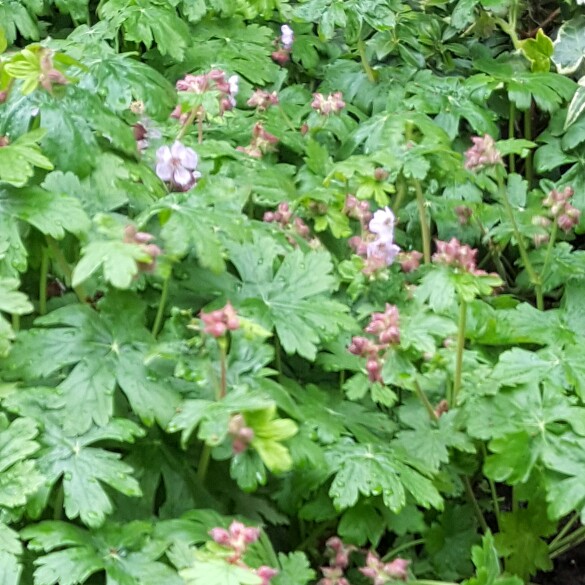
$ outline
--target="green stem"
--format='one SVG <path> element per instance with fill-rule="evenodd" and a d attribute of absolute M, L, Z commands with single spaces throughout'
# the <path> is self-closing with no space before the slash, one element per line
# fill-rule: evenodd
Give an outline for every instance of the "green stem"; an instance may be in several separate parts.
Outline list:
<path fill-rule="evenodd" d="M 49 262 L 49 254 L 47 248 L 43 246 L 41 253 L 41 261 L 39 279 L 39 315 L 45 315 L 47 311 L 47 285 Z"/>
<path fill-rule="evenodd" d="M 317 525 L 316 529 L 307 535 L 296 548 L 296 550 L 307 550 L 310 545 L 318 539 L 321 535 L 325 533 L 329 530 L 333 528 L 336 523 L 330 521 L 328 522 L 322 522 Z M 298 520 L 303 523 L 302 519 Z"/>
<path fill-rule="evenodd" d="M 372 68 L 368 61 L 366 53 L 366 49 L 364 39 L 360 38 L 357 44 L 358 51 L 362 65 L 368 79 L 372 83 L 377 83 L 377 74 Z"/>
<path fill-rule="evenodd" d="M 558 543 L 554 550 L 549 550 L 549 552 L 551 559 L 557 558 L 585 541 L 585 526 L 582 526 L 567 537 L 563 540 Z"/>
<path fill-rule="evenodd" d="M 550 239 L 548 243 L 543 266 L 540 273 L 540 279 L 543 284 L 546 278 L 548 269 L 552 255 L 552 250 L 556 241 L 558 233 L 558 225 L 555 218 L 551 231 Z"/>
<path fill-rule="evenodd" d="M 184 137 L 189 129 L 193 123 L 196 117 L 200 117 L 199 113 L 202 107 L 198 106 L 198 107 L 192 109 L 188 117 L 177 135 L 176 140 L 179 141 Z"/>
<path fill-rule="evenodd" d="M 437 415 L 432 405 L 417 380 L 414 380 L 414 384 L 415 392 L 417 396 L 427 411 L 432 421 L 437 421 L 439 417 Z"/>
<path fill-rule="evenodd" d="M 497 176 L 500 195 L 506 212 L 510 221 L 519 251 L 525 268 L 528 273 L 531 283 L 536 287 L 537 295 L 537 305 L 539 309 L 543 308 L 542 298 L 538 298 L 538 292 L 540 288 L 540 280 L 529 258 L 523 237 L 521 235 L 515 218 L 514 211 L 509 201 L 506 187 L 500 169 Z"/>
<path fill-rule="evenodd" d="M 171 280 L 172 270 L 164 280 L 161 291 L 161 294 L 154 323 L 152 329 L 152 334 L 155 339 L 161 330 L 165 309 L 168 296 L 170 280 Z"/>
<path fill-rule="evenodd" d="M 453 408 L 456 404 L 458 395 L 460 391 L 462 379 L 463 357 L 465 342 L 466 323 L 467 311 L 467 304 L 464 300 L 460 299 L 460 308 L 458 326 L 458 330 L 456 354 L 456 362 L 454 380 L 450 405 Z"/>
<path fill-rule="evenodd" d="M 403 544 L 391 550 L 385 555 L 381 559 L 382 561 L 387 562 L 391 559 L 395 557 L 401 552 L 408 549 L 425 543 L 425 539 L 421 538 L 422 539 L 416 539 Z"/>
<path fill-rule="evenodd" d="M 524 139 L 528 140 L 532 140 L 532 104 L 524 114 Z M 534 178 L 533 163 L 533 159 L 532 152 L 533 151 L 529 150 L 525 163 L 525 176 L 530 188 L 532 186 Z"/>
<path fill-rule="evenodd" d="M 282 375 L 282 365 L 281 346 L 280 341 L 277 335 L 275 335 L 274 338 L 275 363 L 277 369 L 280 375 Z"/>
<path fill-rule="evenodd" d="M 60 484 L 56 491 L 55 496 L 53 507 L 53 519 L 58 521 L 62 518 L 64 498 L 64 489 L 62 484 Z"/>
<path fill-rule="evenodd" d="M 468 476 L 463 476 L 463 481 L 465 488 L 466 493 L 470 502 L 471 503 L 482 531 L 485 533 L 489 530 L 487 523 L 483 514 L 480 508 L 474 493 L 470 482 Z"/>
<path fill-rule="evenodd" d="M 508 126 L 508 138 L 510 139 L 514 138 L 515 134 L 516 111 L 516 107 L 514 101 L 510 101 L 509 117 Z M 509 171 L 513 173 L 515 170 L 515 154 L 511 153 L 509 156 Z"/>
<path fill-rule="evenodd" d="M 20 329 L 20 315 L 12 313 L 11 317 L 12 323 L 12 328 L 15 333 L 17 333 Z"/>
<path fill-rule="evenodd" d="M 421 225 L 421 234 L 423 245 L 423 253 L 424 263 L 427 264 L 431 262 L 431 241 L 430 230 L 426 212 L 425 200 L 420 182 L 415 179 L 414 184 L 416 193 L 416 197 L 419 216 L 419 220 Z"/>
<path fill-rule="evenodd" d="M 573 516 L 565 525 L 559 532 L 556 536 L 549 544 L 549 551 L 555 548 L 559 541 L 563 540 L 566 535 L 580 518 L 580 514 L 576 511 Z"/>
<path fill-rule="evenodd" d="M 227 340 L 224 336 L 223 338 L 218 339 L 218 343 L 220 352 L 220 377 L 219 392 L 217 397 L 219 401 L 226 396 L 227 390 Z"/>
<path fill-rule="evenodd" d="M 211 448 L 208 444 L 204 444 L 200 457 L 197 469 L 197 477 L 202 484 L 204 484 L 207 473 L 209 465 L 211 452 Z"/>
<path fill-rule="evenodd" d="M 519 509 L 519 503 L 517 491 L 513 486 L 512 489 L 512 512 L 516 514 Z"/>
<path fill-rule="evenodd" d="M 396 192 L 397 190 L 396 196 L 393 207 L 393 211 L 396 215 L 404 200 L 406 193 L 406 184 L 404 178 L 400 175 L 399 175 L 396 182 Z"/>

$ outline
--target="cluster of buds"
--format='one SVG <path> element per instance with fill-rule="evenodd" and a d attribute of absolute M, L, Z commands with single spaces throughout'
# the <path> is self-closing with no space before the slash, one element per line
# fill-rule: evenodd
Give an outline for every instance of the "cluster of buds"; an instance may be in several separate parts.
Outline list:
<path fill-rule="evenodd" d="M 245 451 L 254 438 L 254 433 L 253 429 L 247 426 L 244 416 L 241 414 L 236 414 L 231 417 L 228 426 L 228 432 L 232 439 L 232 448 L 235 455 Z"/>
<path fill-rule="evenodd" d="M 308 239 L 310 234 L 310 229 L 300 216 L 294 215 L 287 202 L 281 202 L 278 206 L 276 211 L 268 211 L 264 213 L 263 218 L 264 222 L 279 224 L 282 229 L 289 232 L 294 232 L 290 234 L 286 237 L 293 246 L 297 243 L 293 235 L 294 234 L 304 239 Z"/>
<path fill-rule="evenodd" d="M 349 556 L 351 552 L 357 550 L 355 546 L 344 544 L 339 537 L 330 537 L 326 543 L 327 551 L 326 553 L 329 559 L 329 566 L 321 567 L 321 571 L 323 576 L 318 585 L 349 585 L 348 581 L 344 576 L 344 572 L 349 564 Z"/>
<path fill-rule="evenodd" d="M 161 134 L 158 129 L 154 128 L 152 120 L 145 116 L 145 106 L 143 102 L 139 100 L 136 100 L 130 106 L 130 111 L 135 115 L 139 116 L 139 120 L 133 126 L 133 131 L 139 152 L 143 152 L 149 145 L 151 139 L 157 139 L 161 138 Z"/>
<path fill-rule="evenodd" d="M 124 230 L 124 235 L 123 242 L 130 244 L 138 244 L 140 247 L 151 260 L 145 261 L 141 261 L 137 263 L 138 268 L 140 272 L 151 273 L 153 272 L 156 266 L 156 258 L 162 254 L 162 250 L 155 244 L 151 243 L 155 236 L 146 232 L 140 232 L 132 225 L 127 225 Z"/>
<path fill-rule="evenodd" d="M 294 33 L 292 29 L 289 25 L 286 24 L 281 26 L 281 34 L 275 41 L 276 49 L 271 56 L 274 61 L 280 65 L 285 65 L 290 59 L 290 53 L 291 53 L 294 40 Z"/>
<path fill-rule="evenodd" d="M 180 141 L 175 141 L 171 147 L 167 146 L 160 147 L 156 152 L 156 175 L 163 181 L 167 183 L 172 190 L 185 192 L 194 187 L 201 176 L 200 172 L 196 170 L 198 163 L 198 156 L 194 150 L 185 146 Z"/>
<path fill-rule="evenodd" d="M 382 354 L 392 345 L 400 344 L 399 313 L 397 307 L 387 303 L 383 313 L 377 312 L 372 314 L 370 322 L 364 329 L 365 332 L 376 337 L 375 341 L 362 336 L 354 336 L 348 348 L 349 352 L 355 355 L 366 358 L 366 369 L 370 382 L 382 382 Z"/>
<path fill-rule="evenodd" d="M 561 191 L 552 190 L 543 201 L 543 205 L 549 208 L 552 216 L 554 217 L 559 228 L 566 232 L 568 232 L 579 224 L 581 212 L 568 201 L 574 196 L 574 191 L 571 187 L 567 187 Z"/>
<path fill-rule="evenodd" d="M 503 164 L 503 160 L 494 140 L 492 137 L 487 134 L 482 137 L 477 136 L 472 138 L 473 146 L 465 152 L 465 169 L 476 171 L 484 168 Z"/>
<path fill-rule="evenodd" d="M 177 91 L 197 94 L 203 94 L 209 92 L 215 92 L 218 96 L 220 116 L 227 111 L 232 110 L 236 104 L 235 98 L 239 90 L 239 78 L 236 74 L 229 77 L 225 71 L 218 69 L 213 69 L 205 74 L 196 75 L 188 74 L 182 79 L 176 82 L 176 87 Z M 184 124 L 188 116 L 182 109 L 181 105 L 178 104 L 170 116 L 177 119 Z"/>
<path fill-rule="evenodd" d="M 345 103 L 341 92 L 337 92 L 330 94 L 326 97 L 320 93 L 313 93 L 313 100 L 311 106 L 319 115 L 327 116 L 340 113 L 345 107 Z"/>
<path fill-rule="evenodd" d="M 52 92 L 53 84 L 62 85 L 66 85 L 68 81 L 64 74 L 54 67 L 53 58 L 53 52 L 49 49 L 42 49 L 40 57 L 40 72 L 38 80 L 40 85 L 48 92 Z"/>
<path fill-rule="evenodd" d="M 486 272 L 477 268 L 476 264 L 477 260 L 477 249 L 472 249 L 470 246 L 462 244 L 457 239 L 453 237 L 449 242 L 436 240 L 436 251 L 431 258 L 433 262 L 439 264 L 444 264 L 470 273 L 477 276 L 487 275 Z"/>
<path fill-rule="evenodd" d="M 416 250 L 408 252 L 400 252 L 397 258 L 403 272 L 408 273 L 415 272 L 420 266 L 420 262 L 424 254 Z"/>
<path fill-rule="evenodd" d="M 353 200 L 350 200 L 350 213 L 354 213 L 356 217 L 362 216 L 362 235 L 349 238 L 348 243 L 354 252 L 365 259 L 365 265 L 362 271 L 368 276 L 374 274 L 392 264 L 400 251 L 399 247 L 394 244 L 394 233 L 395 217 L 393 213 L 388 207 L 376 211 L 372 217 L 369 211 L 369 207 L 361 209 L 361 204 L 354 204 Z M 367 229 L 363 225 L 367 219 Z M 348 208 L 348 200 L 346 200 L 346 208 Z"/>
<path fill-rule="evenodd" d="M 245 147 L 239 146 L 235 149 L 254 158 L 262 158 L 264 154 L 275 150 L 275 145 L 279 142 L 278 138 L 265 130 L 261 122 L 257 122 L 253 127 L 251 143 Z"/>
<path fill-rule="evenodd" d="M 251 569 L 242 559 L 249 546 L 258 540 L 260 536 L 260 529 L 256 527 L 247 527 L 243 523 L 234 520 L 227 529 L 219 527 L 212 528 L 209 533 L 214 542 L 227 549 L 228 555 L 226 560 L 230 563 L 249 570 L 261 579 L 261 585 L 269 585 L 272 578 L 278 574 L 277 570 L 268 566 L 262 566 L 256 569 Z"/>
<path fill-rule="evenodd" d="M 358 220 L 363 230 L 367 230 L 369 222 L 372 218 L 369 201 L 365 200 L 359 200 L 354 196 L 349 193 L 346 197 L 343 212 L 349 217 Z"/>
<path fill-rule="evenodd" d="M 221 338 L 229 331 L 233 331 L 239 329 L 240 323 L 237 315 L 233 307 L 229 301 L 222 309 L 215 310 L 209 313 L 201 311 L 199 316 L 204 325 L 204 332 L 216 338 Z"/>
<path fill-rule="evenodd" d="M 374 553 L 369 551 L 366 558 L 366 565 L 358 570 L 364 575 L 371 579 L 374 585 L 384 585 L 389 582 L 398 580 L 405 581 L 408 579 L 408 567 L 411 561 L 401 558 L 397 558 L 393 561 L 389 563 L 385 563 Z"/>
<path fill-rule="evenodd" d="M 259 111 L 263 112 L 267 110 L 271 107 L 279 104 L 279 100 L 277 92 L 270 92 L 260 89 L 256 89 L 252 95 L 247 101 L 247 105 L 251 107 L 255 107 Z"/>

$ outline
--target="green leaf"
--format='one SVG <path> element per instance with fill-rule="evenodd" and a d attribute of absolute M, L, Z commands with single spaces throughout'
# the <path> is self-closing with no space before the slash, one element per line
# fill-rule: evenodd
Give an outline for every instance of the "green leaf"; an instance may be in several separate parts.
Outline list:
<path fill-rule="evenodd" d="M 221 559 L 214 558 L 198 557 L 196 552 L 195 557 L 189 567 L 179 571 L 180 576 L 182 577 L 186 585 L 261 585 L 262 579 L 253 573 L 251 569 L 238 566 Z"/>
<path fill-rule="evenodd" d="M 564 127 L 566 130 L 578 120 L 585 109 L 585 76 L 579 80 L 579 85 L 569 105 L 565 122 Z"/>
<path fill-rule="evenodd" d="M 38 327 L 21 333 L 6 365 L 5 372 L 13 370 L 19 378 L 33 380 L 49 376 L 64 368 L 69 368 L 59 386 L 65 399 L 66 427 L 72 431 L 87 431 L 93 423 L 105 426 L 113 411 L 114 391 L 118 385 L 125 394 L 135 412 L 147 425 L 156 420 L 165 427 L 173 415 L 178 404 L 178 394 L 168 380 L 158 379 L 147 372 L 145 361 L 149 346 L 154 341 L 150 333 L 144 326 L 144 307 L 132 293 L 111 293 L 100 305 L 101 312 L 97 312 L 84 305 L 71 305 L 57 310 L 38 320 Z M 120 315 L 126 316 L 123 321 L 118 320 Z M 29 355 L 35 355 L 35 360 L 30 360 Z"/>
<path fill-rule="evenodd" d="M 386 506 L 393 512 L 399 512 L 406 503 L 406 493 L 410 493 L 418 504 L 425 507 L 441 508 L 443 504 L 442 498 L 428 477 L 410 465 L 408 458 L 391 449 L 357 444 L 348 438 L 340 441 L 327 450 L 326 454 L 331 471 L 335 474 L 329 493 L 338 509 L 344 509 L 356 505 L 359 495 L 370 496 L 381 495 Z"/>
<path fill-rule="evenodd" d="M 39 32 L 37 16 L 43 12 L 43 3 L 38 0 L 7 0 L 0 4 L 0 21 L 8 43 L 12 44 L 16 39 L 18 34 L 28 39 L 35 40 L 39 40 Z"/>
<path fill-rule="evenodd" d="M 585 58 L 585 40 L 582 33 L 585 29 L 585 15 L 579 15 L 574 18 L 563 23 L 558 32 L 557 37 L 554 43 L 554 51 L 552 59 L 556 66 L 559 73 L 567 75 L 574 73 L 578 69 Z"/>
<path fill-rule="evenodd" d="M 554 46 L 552 40 L 544 33 L 542 29 L 538 29 L 535 38 L 531 38 L 520 41 L 519 45 L 523 54 L 531 63 L 531 70 L 534 72 L 548 72 L 550 69 L 550 63 L 554 50 Z"/>
<path fill-rule="evenodd" d="M 376 547 L 386 527 L 385 519 L 375 507 L 366 503 L 359 502 L 355 507 L 347 509 L 341 517 L 338 528 L 338 535 L 346 542 L 360 546 L 371 543 L 373 547 Z"/>
<path fill-rule="evenodd" d="M 312 569 L 306 556 L 303 552 L 294 552 L 289 554 L 279 553 L 278 556 L 280 567 L 279 574 L 270 581 L 275 585 L 306 585 L 316 577 L 316 572 Z"/>
<path fill-rule="evenodd" d="M 20 187 L 25 185 L 34 173 L 34 167 L 37 167 L 48 170 L 52 170 L 53 166 L 50 160 L 43 155 L 38 144 L 45 134 L 44 130 L 41 129 L 25 134 L 6 146 L 0 147 L 0 182 L 5 182 Z"/>

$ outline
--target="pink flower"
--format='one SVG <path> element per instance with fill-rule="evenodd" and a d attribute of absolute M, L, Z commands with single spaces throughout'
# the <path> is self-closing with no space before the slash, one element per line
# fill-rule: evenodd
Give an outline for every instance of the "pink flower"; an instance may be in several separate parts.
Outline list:
<path fill-rule="evenodd" d="M 262 566 L 255 570 L 255 574 L 260 577 L 262 581 L 260 585 L 270 585 L 270 580 L 278 574 L 278 570 L 271 567 L 266 566 Z"/>
<path fill-rule="evenodd" d="M 377 264 L 382 264 L 382 266 L 390 266 L 394 261 L 401 249 L 389 239 L 387 240 L 380 238 L 368 243 L 367 250 L 367 259 L 373 258 Z"/>
<path fill-rule="evenodd" d="M 329 549 L 330 564 L 334 567 L 345 569 L 349 564 L 349 556 L 351 552 L 357 550 L 355 546 L 351 545 L 346 545 L 339 537 L 335 536 L 328 539 L 325 546 Z"/>
<path fill-rule="evenodd" d="M 241 522 L 234 520 L 227 530 L 220 527 L 212 528 L 208 533 L 216 543 L 232 550 L 233 553 L 228 560 L 232 563 L 238 563 L 249 545 L 257 541 L 260 535 L 260 529 L 255 527 L 247 527 Z"/>
<path fill-rule="evenodd" d="M 321 115 L 328 116 L 332 114 L 337 114 L 345 108 L 345 103 L 341 92 L 334 92 L 326 97 L 320 93 L 314 93 L 311 105 L 312 108 Z"/>
<path fill-rule="evenodd" d="M 217 338 L 221 337 L 226 334 L 227 331 L 233 331 L 238 329 L 240 325 L 236 312 L 229 301 L 222 309 L 216 310 L 209 313 L 202 311 L 200 313 L 200 318 L 205 325 L 204 332 Z"/>
<path fill-rule="evenodd" d="M 171 147 L 165 146 L 160 147 L 156 153 L 157 162 L 156 167 L 156 173 L 160 179 L 168 183 L 173 187 L 178 188 L 183 191 L 187 191 L 194 186 L 201 175 L 196 169 L 198 164 L 198 157 L 194 150 L 185 146 L 180 141 L 175 141 Z"/>
<path fill-rule="evenodd" d="M 277 142 L 278 144 L 278 138 L 265 130 L 261 122 L 257 122 L 254 126 L 252 132 L 252 139 L 250 145 L 246 147 L 239 146 L 236 150 L 243 152 L 255 158 L 260 158 L 265 154 L 274 150 Z"/>
<path fill-rule="evenodd" d="M 228 426 L 228 432 L 231 436 L 233 440 L 232 443 L 232 449 L 235 454 L 241 453 L 245 451 L 253 440 L 255 435 L 253 429 L 246 426 L 246 422 L 242 414 L 235 414 L 230 420 Z"/>
<path fill-rule="evenodd" d="M 497 149 L 496 144 L 493 138 L 487 134 L 482 137 L 476 136 L 472 138 L 473 146 L 465 152 L 465 168 L 472 170 L 479 170 L 485 167 L 504 164 L 501 155 Z"/>
<path fill-rule="evenodd" d="M 271 58 L 277 63 L 282 66 L 286 64 L 290 59 L 290 51 L 285 49 L 279 49 L 271 53 Z"/>
<path fill-rule="evenodd" d="M 267 110 L 270 106 L 279 104 L 279 99 L 277 93 L 275 92 L 270 93 L 270 92 L 260 89 L 256 89 L 253 94 L 247 102 L 247 106 L 256 107 L 259 111 L 263 111 Z"/>
<path fill-rule="evenodd" d="M 379 342 L 382 346 L 386 346 L 390 344 L 397 344 L 400 342 L 399 319 L 398 307 L 386 303 L 386 307 L 384 313 L 376 312 L 372 314 L 370 322 L 364 329 L 365 332 L 378 336 Z"/>
<path fill-rule="evenodd" d="M 375 553 L 369 551 L 366 560 L 366 566 L 359 569 L 360 573 L 373 580 L 373 585 L 384 585 L 392 580 L 401 580 L 406 581 L 408 577 L 408 567 L 411 561 L 399 558 L 389 563 L 383 563 Z"/>
<path fill-rule="evenodd" d="M 324 576 L 318 583 L 318 585 L 350 585 L 346 578 L 343 575 L 343 570 L 338 567 L 321 567 L 321 570 Z"/>
<path fill-rule="evenodd" d="M 420 261 L 423 255 L 418 251 L 414 250 L 409 252 L 403 252 L 399 254 L 398 258 L 401 268 L 405 273 L 409 273 L 414 271 L 418 269 L 420 265 Z"/>

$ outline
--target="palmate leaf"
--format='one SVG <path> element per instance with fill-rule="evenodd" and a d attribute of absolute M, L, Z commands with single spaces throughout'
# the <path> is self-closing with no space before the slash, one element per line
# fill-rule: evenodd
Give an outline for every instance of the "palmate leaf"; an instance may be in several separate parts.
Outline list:
<path fill-rule="evenodd" d="M 229 563 L 225 560 L 211 557 L 198 557 L 196 552 L 195 557 L 189 567 L 178 572 L 186 585 L 261 585 L 262 579 L 253 573 L 251 569 L 238 566 L 239 565 Z"/>
<path fill-rule="evenodd" d="M 177 574 L 167 565 L 159 561 L 167 546 L 165 542 L 152 538 L 153 527 L 150 523 L 136 521 L 125 524 L 106 523 L 103 527 L 90 531 L 64 522 L 54 521 L 47 521 L 25 528 L 22 534 L 24 539 L 29 540 L 29 549 L 47 553 L 35 559 L 34 585 L 75 585 L 83 583 L 93 574 L 105 572 L 107 585 L 180 585 L 181 581 Z"/>
<path fill-rule="evenodd" d="M 391 448 L 371 445 L 356 444 L 348 438 L 337 442 L 326 451 L 326 456 L 330 469 L 334 476 L 329 493 L 338 509 L 344 509 L 355 505 L 360 495 L 369 496 L 381 495 L 386 506 L 393 512 L 399 512 L 405 505 L 408 492 L 418 504 L 424 507 L 442 508 L 443 502 L 442 497 L 429 478 L 411 465 L 408 457 Z"/>
<path fill-rule="evenodd" d="M 43 12 L 44 8 L 44 3 L 40 0 L 4 0 L 0 5 L 0 22 L 10 45 L 16 40 L 18 34 L 27 39 L 35 40 L 39 40 L 39 30 L 37 16 Z"/>
<path fill-rule="evenodd" d="M 143 324 L 144 306 L 133 294 L 112 292 L 100 305 L 100 313 L 82 305 L 69 305 L 37 320 L 37 327 L 21 333 L 9 358 L 4 365 L 5 372 L 12 371 L 14 376 L 27 380 L 34 380 L 50 376 L 60 370 L 73 366 L 59 386 L 65 399 L 64 404 L 66 430 L 84 432 L 94 424 L 106 425 L 111 417 L 116 384 L 122 389 L 137 415 L 149 426 L 156 420 L 165 426 L 171 418 L 178 403 L 178 395 L 168 381 L 158 380 L 148 374 L 145 364 L 145 356 L 149 346 L 154 340 Z M 35 360 L 30 360 L 30 355 L 35 355 Z"/>
<path fill-rule="evenodd" d="M 312 251 L 306 254 L 297 249 L 286 255 L 276 270 L 273 266 L 279 252 L 273 240 L 268 238 L 258 238 L 253 244 L 233 245 L 229 246 L 230 258 L 240 275 L 241 285 L 234 301 L 250 308 L 264 318 L 266 327 L 274 327 L 285 351 L 290 354 L 296 353 L 311 360 L 315 358 L 319 341 L 334 337 L 343 327 L 353 328 L 353 320 L 348 317 L 346 306 L 326 296 L 336 290 L 337 282 L 332 273 L 333 267 L 329 253 Z"/>
<path fill-rule="evenodd" d="M 5 357 L 8 353 L 10 341 L 14 338 L 14 333 L 10 324 L 1 314 L 3 312 L 15 315 L 21 315 L 29 313 L 33 311 L 33 307 L 24 293 L 18 291 L 19 283 L 17 279 L 0 278 L 0 357 Z"/>
<path fill-rule="evenodd" d="M 585 58 L 585 41 L 583 37 L 583 31 L 585 28 L 585 15 L 577 15 L 576 17 L 564 23 L 559 30 L 554 45 L 554 52 L 552 58 L 560 74 L 569 75 L 577 71 L 579 67 Z"/>
<path fill-rule="evenodd" d="M 48 170 L 52 170 L 53 166 L 50 160 L 43 155 L 37 143 L 41 140 L 46 131 L 40 129 L 28 133 L 21 136 L 11 143 L 4 147 L 0 148 L 0 182 L 5 182 L 15 186 L 24 186 L 34 174 L 34 166 Z"/>
<path fill-rule="evenodd" d="M 101 427 L 94 427 L 82 434 L 68 433 L 64 431 L 63 419 L 60 415 L 47 416 L 44 426 L 45 430 L 40 439 L 42 447 L 38 455 L 39 468 L 47 479 L 30 504 L 30 509 L 33 514 L 38 516 L 45 506 L 53 485 L 62 479 L 65 513 L 69 519 L 79 518 L 84 524 L 94 527 L 101 525 L 113 509 L 111 501 L 103 485 L 104 484 L 128 496 L 137 497 L 141 495 L 139 484 L 132 475 L 132 467 L 120 461 L 121 454 L 90 446 L 99 441 L 109 440 L 117 442 L 130 443 L 143 434 L 143 430 L 132 421 L 121 419 L 113 419 Z"/>
<path fill-rule="evenodd" d="M 18 558 L 22 552 L 22 545 L 18 533 L 11 529 L 6 524 L 0 523 L 0 585 L 19 585 L 22 567 Z"/>
<path fill-rule="evenodd" d="M 315 578 L 316 572 L 312 569 L 306 556 L 303 552 L 294 552 L 287 555 L 279 552 L 278 556 L 280 567 L 279 574 L 270 581 L 275 585 L 305 585 Z"/>

